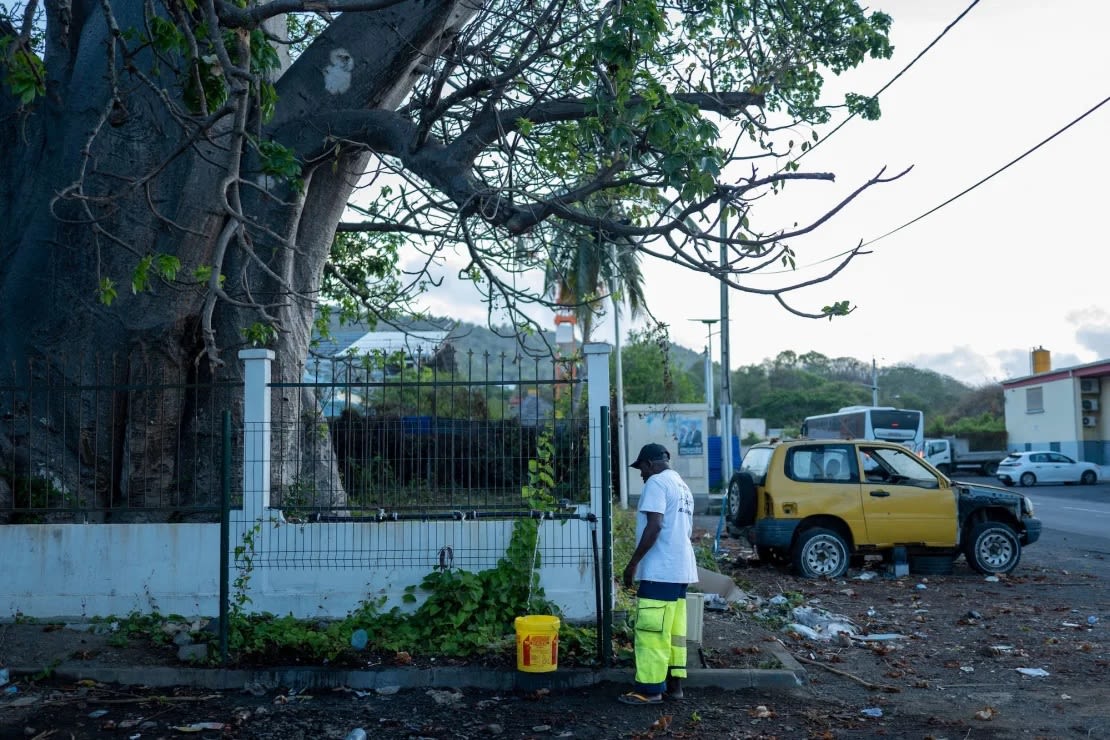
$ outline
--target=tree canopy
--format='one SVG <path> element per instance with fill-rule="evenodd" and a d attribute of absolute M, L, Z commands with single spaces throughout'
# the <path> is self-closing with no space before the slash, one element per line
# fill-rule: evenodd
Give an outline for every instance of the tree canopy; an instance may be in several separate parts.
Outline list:
<path fill-rule="evenodd" d="M 923 410 L 926 420 L 926 433 L 931 436 L 939 436 L 965 427 L 971 417 L 976 419 L 975 426 L 995 430 L 1004 428 L 1001 386 L 995 383 L 972 389 L 949 376 L 903 364 L 874 369 L 870 362 L 848 357 L 830 358 L 814 351 L 800 355 L 787 349 L 775 357 L 734 371 L 732 377 L 733 400 L 746 417 L 766 418 L 771 427 L 797 430 L 805 416 L 834 412 L 844 406 L 873 404 L 872 382 L 877 379 L 878 405 Z"/>
<path fill-rule="evenodd" d="M 0 25 L 3 135 L 6 182 L 0 204 L 8 229 L 0 284 L 26 298 L 47 280 L 67 281 L 66 297 L 98 296 L 94 320 L 142 315 L 155 322 L 179 321 L 175 339 L 215 364 L 224 349 L 246 342 L 300 350 L 306 306 L 324 294 L 347 311 L 386 315 L 401 298 L 395 287 L 427 288 L 427 267 L 452 248 L 467 256 L 461 274 L 474 281 L 492 310 L 550 299 L 513 279 L 550 263 L 548 249 L 585 229 L 636 242 L 641 254 L 712 274 L 745 291 L 744 275 L 771 264 L 795 262 L 789 240 L 823 221 L 788 229 L 755 227 L 751 203 L 792 180 L 832 180 L 832 173 L 806 172 L 788 158 L 806 149 L 834 106 L 877 117 L 878 100 L 854 94 L 830 105 L 821 99 L 823 77 L 890 54 L 890 18 L 850 0 L 645 0 L 510 2 L 499 0 L 347 0 L 234 4 L 220 0 L 170 0 L 147 3 L 29 1 L 10 10 Z M 382 272 L 381 259 L 403 243 L 420 251 L 426 264 L 407 265 L 406 279 Z M 331 241 L 336 229 L 370 235 L 357 251 Z M 68 249 L 80 268 L 54 273 L 51 258 Z M 587 206 L 600 197 L 620 205 L 620 219 Z M 848 311 L 846 302 L 802 313 L 818 316 Z M 734 216 L 725 236 L 716 229 L 723 212 Z M 730 249 L 724 270 L 716 259 L 722 239 Z M 781 297 L 799 285 L 758 290 Z M 177 309 L 153 311 L 170 296 Z M 857 255 L 851 250 L 824 280 Z M 885 179 L 881 172 L 851 196 Z M 58 310 L 36 315 L 58 321 Z M 353 194 L 358 211 L 344 208 Z"/>
<path fill-rule="evenodd" d="M 0 7 L 0 372 L 1 383 L 91 382 L 94 365 L 83 358 L 108 354 L 116 383 L 189 385 L 237 377 L 236 350 L 268 347 L 277 354 L 276 381 L 299 382 L 314 330 L 334 317 L 389 318 L 435 282 L 449 255 L 460 255 L 459 275 L 473 283 L 494 320 L 530 323 L 528 307 L 555 301 L 529 279 L 559 260 L 551 251 L 582 234 L 603 234 L 605 242 L 635 245 L 636 256 L 710 274 L 735 289 L 771 295 L 785 308 L 813 318 L 847 313 L 849 300 L 818 308 L 793 305 L 792 291 L 834 277 L 861 253 L 857 245 L 817 278 L 756 289 L 747 276 L 772 265 L 795 265 L 791 238 L 814 230 L 866 189 L 895 178 L 881 170 L 812 222 L 784 227 L 760 223 L 753 206 L 785 186 L 830 182 L 834 173 L 804 171 L 799 160 L 836 107 L 874 119 L 879 101 L 859 95 L 824 101 L 823 77 L 890 54 L 890 17 L 847 0 L 246 0 L 25 0 Z M 120 414 L 106 395 L 30 411 L 50 429 L 27 454 L 75 477 L 83 464 L 74 431 L 89 417 L 118 419 L 89 442 L 98 470 L 116 471 L 104 485 L 165 487 L 158 471 L 176 436 L 219 416 L 211 397 L 172 402 L 156 423 L 134 408 Z M 303 439 L 274 458 L 289 461 L 273 474 L 285 480 L 333 474 L 314 436 L 318 404 L 309 389 L 274 394 L 285 418 L 304 420 Z M 0 450 L 31 443 L 0 433 Z M 179 459 L 179 469 L 207 468 Z"/>
<path fill-rule="evenodd" d="M 780 428 L 796 434 L 804 417 L 836 411 L 848 405 L 872 405 L 872 368 L 870 362 L 848 357 L 831 358 L 813 351 L 800 354 L 786 349 L 773 358 L 733 370 L 731 380 L 733 401 L 742 417 L 766 419 L 769 428 Z M 989 384 L 973 388 L 945 375 L 908 365 L 877 367 L 878 405 L 917 409 L 924 411 L 928 436 L 959 435 L 1004 431 L 1003 395 L 1001 385 Z M 632 333 L 629 344 L 622 348 L 625 403 L 697 403 L 705 400 L 703 360 L 690 350 L 671 344 L 663 331 Z M 720 364 L 714 364 L 715 383 L 719 384 Z"/>

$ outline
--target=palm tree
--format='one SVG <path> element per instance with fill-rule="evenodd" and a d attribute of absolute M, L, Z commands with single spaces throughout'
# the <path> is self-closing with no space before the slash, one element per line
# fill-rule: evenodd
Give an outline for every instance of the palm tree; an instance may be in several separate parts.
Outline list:
<path fill-rule="evenodd" d="M 613 238 L 603 230 L 576 225 L 561 233 L 552 244 L 545 271 L 545 288 L 558 304 L 574 314 L 584 342 L 589 340 L 597 318 L 605 314 L 605 298 L 613 296 L 615 309 L 619 315 L 621 303 L 627 299 L 633 317 L 639 316 L 646 307 L 642 272 L 636 243 L 625 237 Z"/>

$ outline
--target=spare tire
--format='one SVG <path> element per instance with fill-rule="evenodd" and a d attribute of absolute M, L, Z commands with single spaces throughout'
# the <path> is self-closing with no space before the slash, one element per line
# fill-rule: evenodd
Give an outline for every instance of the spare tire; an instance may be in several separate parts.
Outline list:
<path fill-rule="evenodd" d="M 745 527 L 753 525 L 755 521 L 756 505 L 756 487 L 750 474 L 746 472 L 739 472 L 734 474 L 728 485 L 727 496 L 727 514 L 731 523 L 738 527 Z"/>

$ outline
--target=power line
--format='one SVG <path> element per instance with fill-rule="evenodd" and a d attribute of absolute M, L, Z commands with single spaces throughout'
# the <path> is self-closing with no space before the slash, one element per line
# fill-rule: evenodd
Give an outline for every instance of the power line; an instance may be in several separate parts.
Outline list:
<path fill-rule="evenodd" d="M 957 194 L 913 219 L 882 235 L 866 242 L 861 247 L 869 246 L 927 217 L 979 187 L 1050 142 L 1109 102 L 1110 102 L 1110 95 L 1069 123 L 1003 166 Z"/>
<path fill-rule="evenodd" d="M 850 252 L 873 244 L 900 231 L 929 216 L 976 189 L 1030 155 L 1080 122 L 1103 106 L 1110 102 L 1110 95 L 1049 136 L 1006 164 L 955 195 L 911 220 L 879 236 L 869 240 L 852 249 L 845 250 L 820 260 L 809 263 L 801 267 L 811 267 L 831 261 L 839 259 Z M 761 271 L 761 274 L 780 274 L 797 271 L 800 267 L 791 270 Z"/>
<path fill-rule="evenodd" d="M 922 50 L 879 90 L 870 97 L 875 99 L 884 92 L 928 52 L 958 23 L 981 1 L 973 0 L 965 10 L 944 28 L 942 32 Z M 835 134 L 850 121 L 856 117 L 859 113 L 853 112 L 825 136 L 820 139 L 812 146 L 802 152 L 789 162 L 795 163 L 826 141 Z"/>

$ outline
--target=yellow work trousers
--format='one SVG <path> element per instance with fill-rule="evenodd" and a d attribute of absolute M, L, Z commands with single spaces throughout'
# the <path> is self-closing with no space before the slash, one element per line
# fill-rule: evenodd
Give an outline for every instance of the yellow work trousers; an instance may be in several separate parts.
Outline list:
<path fill-rule="evenodd" d="M 687 658 L 686 640 L 687 622 L 685 597 L 677 600 L 667 601 L 639 597 L 637 603 L 634 650 L 636 670 L 635 677 L 635 689 L 641 693 L 650 694 L 659 694 L 664 692 L 668 676 L 685 679 Z"/>

